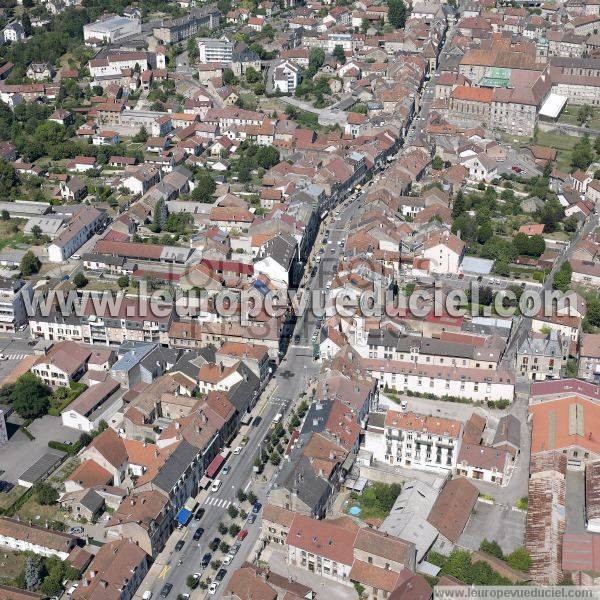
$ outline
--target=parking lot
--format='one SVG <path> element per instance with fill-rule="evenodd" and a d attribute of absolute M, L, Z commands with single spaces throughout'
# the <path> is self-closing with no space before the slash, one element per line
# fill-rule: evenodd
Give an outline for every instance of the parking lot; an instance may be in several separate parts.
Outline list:
<path fill-rule="evenodd" d="M 15 484 L 20 475 L 36 462 L 42 456 L 49 451 L 48 442 L 52 440 L 63 442 L 76 442 L 82 432 L 62 426 L 60 417 L 54 417 L 47 415 L 33 422 L 28 429 L 35 439 L 31 441 L 24 432 L 20 430 L 16 431 L 10 438 L 7 444 L 1 449 L 2 467 L 5 471 L 0 478 Z"/>
<path fill-rule="evenodd" d="M 481 502 L 477 502 L 465 529 L 458 542 L 459 546 L 478 551 L 481 542 L 484 539 L 497 541 L 506 555 L 523 545 L 526 516 L 524 512 L 514 510 L 505 506 L 488 504 Z"/>

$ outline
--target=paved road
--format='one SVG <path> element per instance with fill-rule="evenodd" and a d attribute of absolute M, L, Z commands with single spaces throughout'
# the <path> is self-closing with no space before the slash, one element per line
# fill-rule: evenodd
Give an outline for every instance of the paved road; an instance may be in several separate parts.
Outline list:
<path fill-rule="evenodd" d="M 248 433 L 249 441 L 240 455 L 231 457 L 227 462 L 231 467 L 229 474 L 224 477 L 221 489 L 215 494 L 200 493 L 198 497 L 206 512 L 200 522 L 192 521 L 186 530 L 174 532 L 155 564 L 162 565 L 157 578 L 155 573 L 147 577 L 137 591 L 136 597 L 140 597 L 147 590 L 151 590 L 156 598 L 165 582 L 174 585 L 168 597 L 176 598 L 178 594 L 190 593 L 186 583 L 186 577 L 200 571 L 201 558 L 208 550 L 208 545 L 215 536 L 222 537 L 218 533 L 218 525 L 221 521 L 227 523 L 231 521 L 226 511 L 231 503 L 238 504 L 235 496 L 238 488 L 252 489 L 261 502 L 265 501 L 271 483 L 254 480 L 252 463 L 277 413 L 282 412 L 285 417 L 307 387 L 310 379 L 320 370 L 320 365 L 313 358 L 312 337 L 317 325 L 317 317 L 309 310 L 301 315 L 295 327 L 293 340 L 298 339 L 297 343 L 291 344 L 274 378 L 274 388 L 269 400 L 263 397 L 253 413 L 260 414 L 262 421 Z M 308 279 L 305 288 L 310 291 L 323 290 L 327 281 L 333 279 L 334 269 L 348 234 L 345 226 L 357 211 L 365 191 L 344 206 L 337 206 L 322 225 L 313 252 L 317 252 L 323 248 L 316 275 Z M 227 566 L 227 574 L 213 598 L 218 598 L 226 586 L 231 573 L 241 566 L 248 556 L 260 533 L 260 518 L 253 524 L 246 527 L 249 533 L 233 562 Z M 199 544 L 190 541 L 197 526 L 202 526 L 205 530 Z M 174 551 L 175 542 L 183 538 L 186 546 L 178 553 Z M 194 598 L 209 597 L 207 592 L 197 590 L 192 593 Z M 329 229 L 328 243 L 322 244 L 325 229 Z M 218 550 L 214 558 L 224 559 Z M 310 262 L 306 269 L 313 268 Z"/>

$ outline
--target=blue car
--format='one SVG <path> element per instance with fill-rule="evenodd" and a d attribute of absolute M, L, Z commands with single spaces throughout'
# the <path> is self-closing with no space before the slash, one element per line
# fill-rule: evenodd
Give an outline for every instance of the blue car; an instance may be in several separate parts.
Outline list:
<path fill-rule="evenodd" d="M 261 503 L 257 502 L 256 502 L 253 507 L 252 509 L 252 513 L 257 514 L 259 513 L 262 507 Z"/>

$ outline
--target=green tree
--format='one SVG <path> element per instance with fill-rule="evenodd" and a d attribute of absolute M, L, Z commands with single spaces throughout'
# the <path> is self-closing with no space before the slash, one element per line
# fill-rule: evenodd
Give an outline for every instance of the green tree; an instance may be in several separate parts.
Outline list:
<path fill-rule="evenodd" d="M 153 214 L 153 219 L 152 224 L 150 228 L 154 233 L 158 233 L 162 231 L 164 227 L 167 212 L 166 203 L 164 199 L 160 198 L 156 203 L 154 207 Z"/>
<path fill-rule="evenodd" d="M 432 161 L 432 168 L 435 170 L 442 170 L 444 167 L 444 162 L 442 159 L 439 155 L 435 155 Z"/>
<path fill-rule="evenodd" d="M 117 281 L 118 286 L 122 289 L 124 289 L 128 287 L 130 283 L 129 277 L 127 275 L 123 275 L 118 278 Z"/>
<path fill-rule="evenodd" d="M 528 572 L 531 566 L 532 560 L 530 555 L 525 548 L 521 547 L 516 549 L 511 553 L 507 556 L 506 561 L 509 566 L 513 568 L 524 572 Z"/>
<path fill-rule="evenodd" d="M 247 496 L 243 489 L 239 488 L 237 491 L 236 496 L 239 502 L 242 503 L 246 501 L 247 500 Z"/>
<path fill-rule="evenodd" d="M 22 417 L 26 419 L 32 419 L 46 414 L 49 407 L 49 398 L 51 394 L 51 389 L 32 373 L 28 372 L 19 377 L 15 383 L 14 389 L 11 396 L 12 405 L 15 411 Z"/>
<path fill-rule="evenodd" d="M 310 50 L 309 57 L 309 64 L 307 70 L 305 74 L 306 78 L 311 79 L 318 71 L 325 62 L 325 53 L 323 49 L 315 46 Z"/>
<path fill-rule="evenodd" d="M 580 169 L 584 170 L 588 168 L 593 161 L 594 157 L 590 141 L 589 136 L 585 135 L 581 139 L 572 149 L 571 158 L 571 165 L 573 169 Z"/>
<path fill-rule="evenodd" d="M 39 586 L 40 580 L 40 574 L 41 570 L 40 563 L 38 558 L 34 556 L 27 556 L 24 569 L 24 579 L 27 590 L 31 591 L 35 590 Z"/>
<path fill-rule="evenodd" d="M 257 501 L 257 497 L 255 493 L 251 491 L 249 493 L 248 491 L 247 497 L 250 504 L 252 505 L 256 504 Z"/>
<path fill-rule="evenodd" d="M 31 229 L 31 233 L 34 239 L 34 240 L 38 241 L 41 237 L 43 232 L 42 233 L 42 229 L 37 225 L 34 225 Z"/>
<path fill-rule="evenodd" d="M 38 272 L 41 266 L 41 263 L 38 257 L 30 250 L 25 253 L 22 259 L 20 265 L 20 269 L 21 273 L 25 276 L 29 276 Z"/>
<path fill-rule="evenodd" d="M 591 325 L 595 327 L 600 327 L 600 298 L 596 297 L 587 299 L 586 321 Z"/>
<path fill-rule="evenodd" d="M 480 550 L 489 554 L 497 558 L 501 559 L 505 558 L 503 552 L 499 544 L 494 540 L 489 541 L 485 538 L 480 544 Z"/>
<path fill-rule="evenodd" d="M 493 234 L 493 228 L 490 222 L 486 221 L 481 225 L 479 226 L 477 234 L 477 240 L 480 244 L 484 244 L 492 238 Z"/>
<path fill-rule="evenodd" d="M 44 505 L 51 505 L 55 504 L 58 499 L 59 495 L 57 491 L 53 486 L 48 483 L 43 482 L 35 484 L 34 489 L 34 493 L 39 504 Z"/>
<path fill-rule="evenodd" d="M 596 153 L 600 155 L 600 136 L 599 136 L 595 138 L 594 145 L 594 149 Z"/>
<path fill-rule="evenodd" d="M 346 60 L 346 58 L 344 50 L 342 45 L 338 44 L 335 45 L 332 55 L 341 65 L 345 64 Z"/>
<path fill-rule="evenodd" d="M 552 163 L 549 159 L 545 164 L 543 172 L 543 177 L 547 179 L 550 177 L 553 169 L 553 167 Z"/>
<path fill-rule="evenodd" d="M 239 511 L 235 505 L 232 504 L 228 507 L 227 511 L 230 517 L 235 519 L 236 518 L 238 517 Z"/>
<path fill-rule="evenodd" d="M 224 85 L 234 85 L 237 83 L 237 79 L 231 68 L 227 68 L 223 70 L 223 74 L 222 79 Z"/>
<path fill-rule="evenodd" d="M 404 28 L 407 16 L 407 11 L 406 6 L 403 0 L 388 0 L 388 18 L 389 22 L 395 29 L 399 29 Z"/>
<path fill-rule="evenodd" d="M 257 166 L 268 169 L 275 165 L 279 163 L 280 159 L 279 151 L 275 147 L 271 146 L 262 146 L 256 151 L 255 159 Z"/>
<path fill-rule="evenodd" d="M 565 261 L 555 275 L 553 281 L 553 288 L 561 291 L 566 292 L 570 285 L 572 276 L 572 268 L 569 261 Z"/>
<path fill-rule="evenodd" d="M 88 280 L 82 272 L 78 272 L 73 278 L 73 283 L 77 288 L 81 288 L 85 287 L 88 283 Z"/>
<path fill-rule="evenodd" d="M 233 537 L 237 536 L 241 529 L 240 526 L 234 523 L 235 524 L 230 525 L 229 530 L 229 534 L 232 538 Z"/>
<path fill-rule="evenodd" d="M 218 525 L 218 530 L 221 535 L 226 535 L 228 530 L 227 526 L 223 523 L 221 521 Z"/>
<path fill-rule="evenodd" d="M 477 220 L 469 215 L 465 213 L 454 219 L 452 226 L 452 232 L 459 236 L 463 241 L 474 241 L 476 238 L 478 230 Z"/>
<path fill-rule="evenodd" d="M 564 219 L 563 224 L 563 228 L 565 232 L 571 233 L 576 231 L 579 225 L 579 220 L 573 215 L 572 215 Z"/>
<path fill-rule="evenodd" d="M 250 67 L 252 66 L 248 67 L 245 74 L 246 80 L 249 84 L 258 83 L 256 82 L 262 81 L 262 77 L 261 73 L 252 67 Z"/>
<path fill-rule="evenodd" d="M 577 114 L 577 120 L 580 126 L 584 126 L 587 122 L 594 114 L 593 108 L 589 105 L 585 104 L 585 105 L 579 107 Z"/>
<path fill-rule="evenodd" d="M 132 142 L 137 143 L 143 143 L 147 142 L 149 136 L 147 130 L 145 126 L 142 126 L 138 132 L 132 137 Z"/>
<path fill-rule="evenodd" d="M 454 199 L 452 210 L 452 217 L 455 218 L 459 216 L 465 212 L 466 208 L 464 196 L 462 190 L 459 190 L 456 195 Z"/>
<path fill-rule="evenodd" d="M 215 181 L 208 171 L 202 170 L 195 176 L 195 186 L 191 196 L 194 201 L 206 203 L 211 203 L 214 201 L 213 194 L 216 189 L 216 183 Z"/>
<path fill-rule="evenodd" d="M 5 198 L 11 196 L 12 192 L 14 192 L 19 183 L 19 179 L 13 166 L 4 160 L 0 160 L 0 196 Z"/>
<path fill-rule="evenodd" d="M 188 575 L 186 579 L 186 584 L 188 588 L 193 590 L 197 587 L 198 583 L 198 579 L 197 579 L 192 575 Z"/>
<path fill-rule="evenodd" d="M 555 231 L 559 222 L 563 220 L 565 215 L 564 208 L 557 198 L 549 198 L 541 209 L 538 214 L 539 221 L 545 225 L 545 231 L 551 233 Z"/>
<path fill-rule="evenodd" d="M 226 542 L 222 541 L 219 546 L 219 550 L 224 554 L 226 554 L 229 552 L 230 546 Z"/>

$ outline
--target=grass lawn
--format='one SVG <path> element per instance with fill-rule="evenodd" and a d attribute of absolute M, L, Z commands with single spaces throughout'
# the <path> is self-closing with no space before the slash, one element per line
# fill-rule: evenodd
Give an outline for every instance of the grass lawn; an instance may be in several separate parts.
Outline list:
<path fill-rule="evenodd" d="M 5 510 L 16 502 L 27 490 L 27 489 L 21 486 L 17 485 L 9 492 L 0 494 L 0 510 Z"/>
<path fill-rule="evenodd" d="M 347 502 L 346 511 L 347 513 L 351 507 L 357 506 L 361 508 L 361 513 L 357 516 L 362 520 L 374 520 L 383 521 L 388 515 L 393 506 L 395 501 L 401 490 L 401 484 L 387 484 L 375 482 L 365 488 L 361 494 L 351 493 Z"/>
<path fill-rule="evenodd" d="M 540 145 L 552 147 L 557 150 L 557 157 L 556 164 L 559 170 L 567 172 L 571 170 L 570 162 L 572 149 L 579 140 L 579 138 L 572 136 L 542 131 L 538 131 L 537 142 Z"/>
<path fill-rule="evenodd" d="M 5 584 L 11 584 L 18 575 L 20 574 L 24 567 L 27 556 L 25 553 L 19 552 L 15 552 L 2 548 L 0 551 L 0 583 Z"/>
<path fill-rule="evenodd" d="M 57 504 L 48 506 L 39 504 L 33 494 L 17 512 L 18 517 L 25 520 L 31 520 L 33 525 L 45 526 L 46 522 L 63 520 L 62 515 L 59 510 L 59 505 Z"/>

